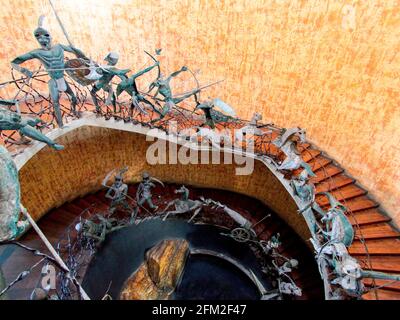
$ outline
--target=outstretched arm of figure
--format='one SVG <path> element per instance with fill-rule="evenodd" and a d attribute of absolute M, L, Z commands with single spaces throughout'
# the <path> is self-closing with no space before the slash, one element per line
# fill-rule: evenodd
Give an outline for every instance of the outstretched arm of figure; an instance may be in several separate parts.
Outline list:
<path fill-rule="evenodd" d="M 159 62 L 156 62 L 155 64 L 144 69 L 130 77 L 133 81 L 134 80 L 146 73 L 150 71 L 154 68 L 159 65 Z"/>
<path fill-rule="evenodd" d="M 181 69 L 171 74 L 167 79 L 168 82 L 174 77 L 178 76 L 181 72 L 184 72 L 188 70 L 189 69 L 185 66 L 184 65 Z"/>
<path fill-rule="evenodd" d="M 79 58 L 81 58 L 85 60 L 91 60 L 79 49 L 71 46 L 61 45 L 62 48 L 66 51 L 74 54 Z"/>
<path fill-rule="evenodd" d="M 312 201 L 312 208 L 318 213 L 319 213 L 321 217 L 327 216 L 326 215 L 327 213 L 320 207 L 318 203 L 314 201 L 313 203 Z"/>
<path fill-rule="evenodd" d="M 110 187 L 107 192 L 105 196 L 105 197 L 109 199 L 113 199 L 114 197 L 112 196 L 112 192 L 113 194 L 115 190 L 113 189 L 115 188 Z"/>
<path fill-rule="evenodd" d="M 121 81 L 125 81 L 129 78 L 125 75 L 121 74 L 117 74 L 117 77 L 120 78 Z"/>
<path fill-rule="evenodd" d="M 32 73 L 31 71 L 27 69 L 20 66 L 20 64 L 21 64 L 29 60 L 34 59 L 36 58 L 32 51 L 23 55 L 19 56 L 13 60 L 11 62 L 11 66 L 16 70 L 22 73 L 28 77 L 31 78 L 33 74 Z"/>
<path fill-rule="evenodd" d="M 149 87 L 149 89 L 147 93 L 148 94 L 156 87 L 157 87 L 157 91 L 153 95 L 154 98 L 158 96 L 159 92 L 159 87 L 156 83 L 157 79 L 156 81 L 152 82 Z"/>

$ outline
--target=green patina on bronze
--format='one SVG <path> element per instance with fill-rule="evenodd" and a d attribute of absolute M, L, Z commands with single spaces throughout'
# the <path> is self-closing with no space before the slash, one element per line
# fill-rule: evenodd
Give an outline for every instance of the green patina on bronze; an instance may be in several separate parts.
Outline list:
<path fill-rule="evenodd" d="M 117 99 L 114 90 L 113 90 L 111 82 L 115 76 L 119 77 L 124 82 L 127 78 L 126 74 L 130 71 L 129 69 L 121 70 L 115 67 L 119 60 L 119 55 L 115 52 L 111 52 L 103 59 L 107 62 L 107 66 L 101 68 L 102 73 L 102 77 L 95 83 L 91 91 L 91 95 L 96 108 L 96 112 L 100 113 L 100 107 L 98 103 L 98 100 L 96 95 L 98 91 L 103 90 L 108 93 L 107 104 L 112 104 L 115 112 L 117 112 L 116 108 L 117 104 L 116 105 Z"/>
<path fill-rule="evenodd" d="M 0 130 L 17 130 L 22 137 L 28 137 L 33 139 L 47 144 L 51 147 L 56 150 L 61 150 L 65 148 L 63 146 L 59 145 L 36 129 L 34 127 L 43 121 L 37 118 L 22 118 L 18 113 L 10 111 L 0 107 Z M 0 105 L 14 105 L 17 101 L 0 100 Z"/>
<path fill-rule="evenodd" d="M 0 242 L 17 238 L 27 227 L 28 223 L 20 221 L 19 220 L 21 210 L 20 201 L 20 186 L 18 176 L 18 171 L 12 158 L 4 147 L 0 146 L 0 224 Z"/>
<path fill-rule="evenodd" d="M 72 46 L 68 46 L 60 44 L 52 45 L 52 38 L 49 32 L 42 27 L 43 21 L 43 16 L 40 16 L 38 28 L 34 31 L 34 35 L 41 47 L 19 56 L 10 62 L 14 69 L 21 72 L 31 80 L 33 73 L 29 70 L 20 66 L 20 65 L 29 60 L 36 59 L 42 63 L 51 78 L 48 84 L 51 99 L 54 109 L 55 116 L 59 127 L 63 127 L 62 115 L 59 102 L 60 98 L 60 92 L 65 92 L 71 99 L 71 107 L 74 114 L 78 115 L 77 111 L 76 111 L 77 99 L 69 84 L 65 81 L 64 74 L 65 67 L 64 56 L 64 52 L 69 52 L 84 60 L 89 61 L 82 51 Z"/>

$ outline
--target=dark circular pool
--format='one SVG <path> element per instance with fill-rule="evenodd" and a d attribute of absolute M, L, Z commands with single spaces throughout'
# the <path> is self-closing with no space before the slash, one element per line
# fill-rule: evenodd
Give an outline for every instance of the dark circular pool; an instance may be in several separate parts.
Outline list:
<path fill-rule="evenodd" d="M 207 255 L 193 255 L 188 258 L 182 279 L 175 292 L 174 298 L 178 300 L 250 300 L 259 298 L 259 293 L 256 287 L 252 282 L 245 274 L 228 262 L 219 258 Z"/>
<path fill-rule="evenodd" d="M 191 249 L 204 249 L 223 254 L 240 263 L 244 269 L 252 270 L 267 290 L 271 288 L 270 284 L 265 278 L 260 269 L 258 261 L 247 244 L 239 243 L 220 233 L 228 231 L 215 226 L 191 224 L 181 220 L 171 220 L 163 221 L 159 219 L 153 219 L 118 230 L 109 235 L 101 247 L 95 254 L 87 269 L 83 282 L 83 287 L 93 299 L 101 299 L 107 291 L 113 298 L 117 299 L 125 281 L 140 265 L 144 260 L 146 251 L 163 240 L 177 238 L 186 239 L 189 243 Z M 260 295 L 256 286 L 250 278 L 235 265 L 223 259 L 209 255 L 198 254 L 189 256 L 181 281 L 172 298 L 177 299 L 211 299 L 215 300 L 238 299 L 259 299 Z"/>

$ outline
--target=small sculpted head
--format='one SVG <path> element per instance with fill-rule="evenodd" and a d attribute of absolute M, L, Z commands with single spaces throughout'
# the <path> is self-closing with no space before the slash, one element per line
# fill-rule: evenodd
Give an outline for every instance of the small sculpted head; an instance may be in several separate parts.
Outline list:
<path fill-rule="evenodd" d="M 147 172 L 143 172 L 142 177 L 143 181 L 148 181 L 150 178 L 150 174 Z"/>
<path fill-rule="evenodd" d="M 114 183 L 116 187 L 120 187 L 123 183 L 122 177 L 117 176 L 115 180 L 115 183 Z"/>
<path fill-rule="evenodd" d="M 38 24 L 38 27 L 35 29 L 34 34 L 35 37 L 38 42 L 42 48 L 47 50 L 51 48 L 52 37 L 51 36 L 49 32 L 43 27 L 44 17 L 45 16 L 40 16 Z"/>
<path fill-rule="evenodd" d="M 303 129 L 299 128 L 298 135 L 300 139 L 301 144 L 302 143 L 306 143 L 306 131 Z"/>
<path fill-rule="evenodd" d="M 116 52 L 110 52 L 105 58 L 104 60 L 109 64 L 107 65 L 114 66 L 118 63 L 119 59 L 119 54 Z"/>

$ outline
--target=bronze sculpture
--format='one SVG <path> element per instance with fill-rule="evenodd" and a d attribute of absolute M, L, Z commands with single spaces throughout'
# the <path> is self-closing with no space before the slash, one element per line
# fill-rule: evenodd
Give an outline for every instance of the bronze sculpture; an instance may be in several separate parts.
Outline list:
<path fill-rule="evenodd" d="M 38 27 L 34 30 L 34 35 L 40 46 L 39 48 L 17 57 L 11 63 L 12 67 L 22 73 L 30 79 L 34 74 L 29 70 L 20 66 L 20 64 L 33 59 L 39 60 L 44 66 L 50 76 L 50 80 L 48 84 L 50 94 L 58 126 L 62 129 L 63 125 L 62 117 L 59 100 L 61 92 L 65 92 L 70 98 L 72 111 L 75 116 L 80 116 L 76 109 L 77 103 L 77 99 L 74 93 L 64 77 L 65 64 L 64 61 L 64 52 L 66 51 L 74 54 L 79 58 L 89 60 L 82 51 L 74 47 L 60 44 L 53 44 L 51 35 L 47 30 L 42 27 L 44 16 L 40 16 Z"/>
<path fill-rule="evenodd" d="M 96 95 L 99 90 L 103 90 L 109 94 L 106 100 L 106 105 L 112 104 L 113 106 L 114 113 L 118 112 L 117 111 L 116 96 L 112 87 L 111 82 L 115 76 L 119 77 L 124 82 L 127 78 L 126 74 L 131 70 L 128 69 L 124 70 L 120 70 L 115 67 L 118 62 L 119 58 L 119 54 L 115 52 L 111 52 L 103 59 L 107 62 L 107 66 L 101 67 L 102 75 L 100 79 L 96 81 L 90 93 L 91 93 L 92 99 L 95 105 L 97 114 L 101 112 L 97 97 Z"/>
<path fill-rule="evenodd" d="M 137 86 L 136 81 L 139 77 L 150 71 L 154 68 L 159 67 L 159 63 L 157 60 L 154 65 L 148 67 L 136 73 L 125 79 L 118 85 L 117 90 L 117 98 L 125 91 L 131 98 L 131 102 L 130 115 L 131 119 L 133 116 L 133 112 L 135 109 L 139 111 L 144 114 L 147 114 L 146 110 L 141 107 L 140 102 L 149 105 L 151 109 L 160 114 L 160 113 L 149 100 L 146 99 L 143 95 L 139 93 Z"/>
<path fill-rule="evenodd" d="M 42 120 L 37 118 L 23 118 L 20 114 L 4 109 L 0 107 L 0 130 L 15 130 L 20 133 L 21 137 L 28 137 L 41 142 L 45 143 L 55 150 L 62 150 L 65 148 L 63 146 L 58 144 L 36 129 L 35 128 L 36 125 L 42 122 Z M 0 100 L 0 105 L 14 105 L 17 101 Z"/>

